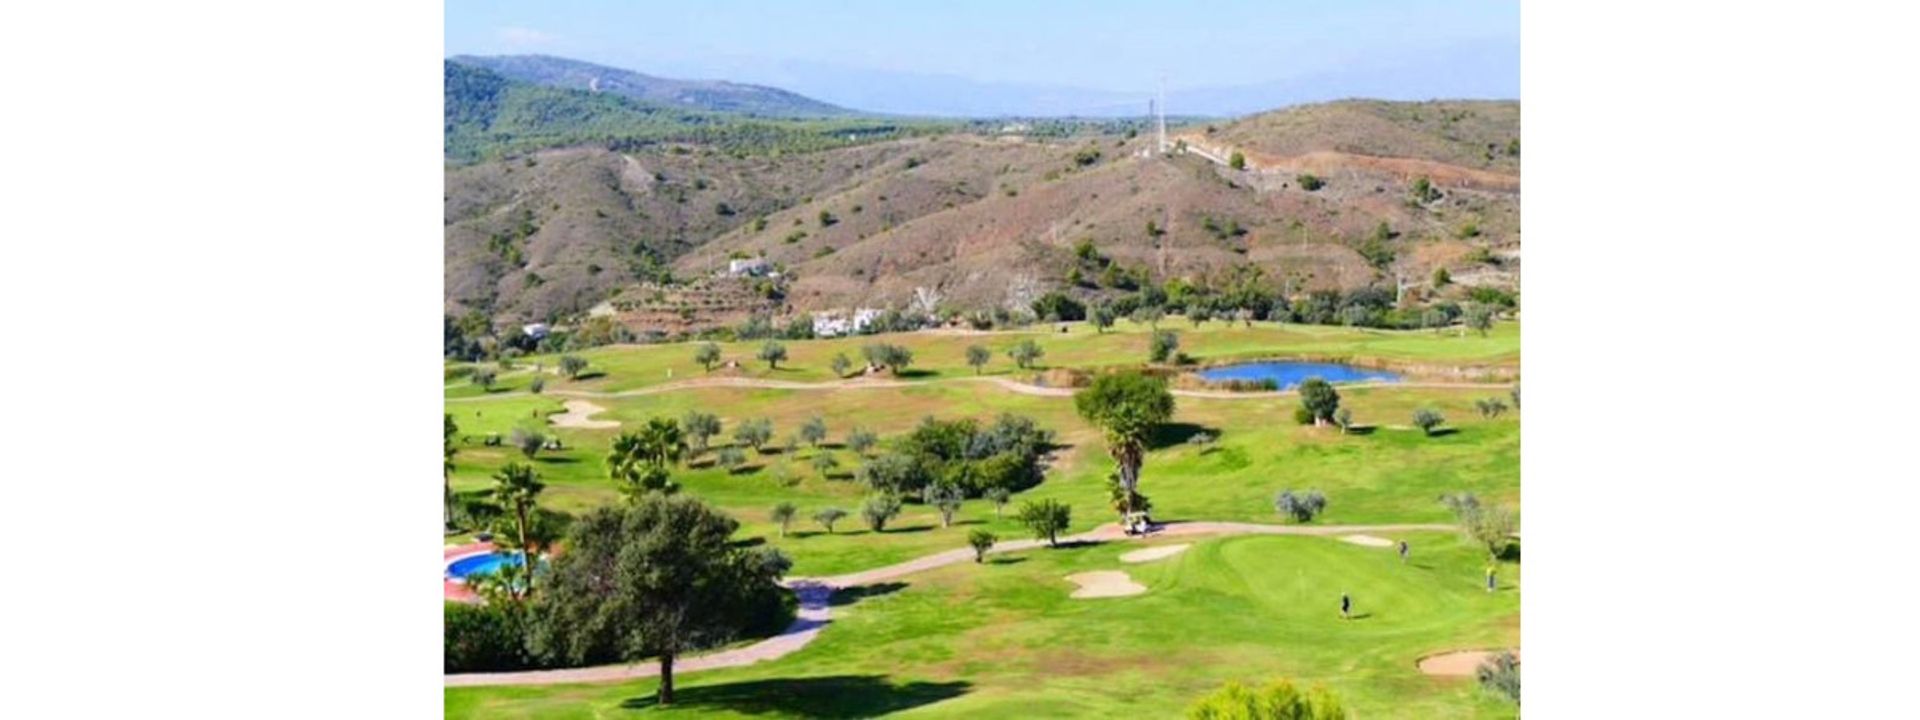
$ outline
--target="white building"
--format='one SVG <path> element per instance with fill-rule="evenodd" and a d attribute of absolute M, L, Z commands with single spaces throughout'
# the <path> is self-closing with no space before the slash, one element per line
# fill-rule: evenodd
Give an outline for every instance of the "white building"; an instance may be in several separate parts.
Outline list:
<path fill-rule="evenodd" d="M 729 260 L 727 274 L 735 277 L 748 276 L 756 277 L 768 274 L 770 266 L 766 259 L 762 257 Z"/>
<path fill-rule="evenodd" d="M 547 323 L 533 323 L 522 326 L 523 334 L 536 341 L 543 339 L 549 334 L 551 329 Z"/>
<path fill-rule="evenodd" d="M 816 337 L 834 337 L 857 334 L 866 330 L 881 314 L 882 310 L 871 308 L 858 308 L 850 314 L 843 311 L 816 312 L 812 316 L 813 331 Z"/>

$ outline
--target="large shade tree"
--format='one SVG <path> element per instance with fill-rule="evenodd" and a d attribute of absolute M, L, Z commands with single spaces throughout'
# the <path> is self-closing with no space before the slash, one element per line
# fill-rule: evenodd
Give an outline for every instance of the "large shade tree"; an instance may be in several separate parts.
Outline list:
<path fill-rule="evenodd" d="M 732 541 L 738 522 L 692 497 L 653 494 L 625 507 L 595 509 L 574 526 L 565 552 L 554 559 L 547 582 L 535 605 L 536 617 L 530 639 L 535 652 L 578 665 L 611 654 L 631 663 L 658 656 L 660 667 L 659 705 L 674 703 L 674 662 L 681 655 L 729 642 L 779 616 L 781 600 L 778 580 L 791 567 L 788 559 L 772 548 L 743 546 Z"/>
<path fill-rule="evenodd" d="M 1098 376 L 1090 386 L 1074 394 L 1076 410 L 1082 418 L 1102 429 L 1109 452 L 1117 464 L 1120 483 L 1127 490 L 1128 512 L 1137 511 L 1130 499 L 1138 493 L 1139 474 L 1150 437 L 1157 427 L 1171 419 L 1174 409 L 1174 400 L 1163 379 L 1136 372 L 1124 372 Z"/>

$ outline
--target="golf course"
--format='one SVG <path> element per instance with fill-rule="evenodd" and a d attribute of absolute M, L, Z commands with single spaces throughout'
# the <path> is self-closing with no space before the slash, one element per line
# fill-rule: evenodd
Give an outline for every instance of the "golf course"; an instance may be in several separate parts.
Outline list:
<path fill-rule="evenodd" d="M 611 475 L 608 458 L 621 434 L 702 413 L 718 418 L 718 431 L 672 460 L 667 477 L 676 496 L 697 498 L 738 522 L 735 542 L 776 550 L 791 562 L 783 582 L 801 592 L 799 618 L 784 632 L 742 637 L 712 649 L 724 662 L 683 656 L 671 705 L 659 704 L 650 661 L 582 675 L 570 669 L 447 676 L 447 717 L 614 717 L 663 713 L 687 717 L 955 717 L 1178 716 L 1196 699 L 1232 680 L 1254 686 L 1279 678 L 1332 691 L 1354 717 L 1515 717 L 1518 707 L 1465 675 L 1422 672 L 1420 660 L 1453 651 L 1519 649 L 1519 533 L 1497 551 L 1463 530 L 1453 496 L 1519 514 L 1519 323 L 1502 321 L 1483 334 L 1457 328 L 1403 331 L 1269 323 L 1188 323 L 1168 318 L 1186 365 L 1152 364 L 1161 377 L 1197 368 L 1260 360 L 1344 363 L 1398 372 L 1399 381 L 1336 386 L 1340 421 L 1301 422 L 1302 391 L 1208 387 L 1190 377 L 1171 378 L 1172 414 L 1146 434 L 1137 486 L 1158 529 L 1140 537 L 1120 532 L 1108 435 L 1075 407 L 1084 379 L 1147 367 L 1153 328 L 1125 321 L 1103 331 L 1081 322 L 988 332 L 949 329 L 787 342 L 770 362 L 765 341 L 714 343 L 719 358 L 702 357 L 703 342 L 615 346 L 478 364 L 448 363 L 444 390 L 454 505 L 486 499 L 510 464 L 537 472 L 539 509 L 572 517 L 625 502 L 632 493 Z M 861 518 L 887 451 L 932 420 L 1000 428 L 1005 415 L 1028 421 L 1049 437 L 1034 481 L 998 500 L 973 495 L 941 505 L 908 495 L 878 531 Z M 1037 536 L 1020 511 L 1044 503 L 1071 509 L 1053 544 Z M 909 352 L 905 367 L 867 367 L 865 349 L 879 343 Z M 1275 508 L 1282 490 L 1324 499 L 1306 515 L 1284 515 Z M 462 548 L 483 539 L 457 521 L 445 543 Z M 967 546 L 983 529 L 996 541 L 980 559 Z M 1038 357 L 1012 359 L 1022 345 L 1039 347 Z M 818 519 L 828 508 L 843 511 L 837 525 Z M 735 433 L 763 422 L 759 438 Z"/>

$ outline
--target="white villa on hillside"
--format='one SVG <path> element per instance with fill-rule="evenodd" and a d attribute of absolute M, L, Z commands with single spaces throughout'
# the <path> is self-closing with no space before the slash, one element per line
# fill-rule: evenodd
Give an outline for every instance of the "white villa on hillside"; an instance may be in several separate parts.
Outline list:
<path fill-rule="evenodd" d="M 749 276 L 756 277 L 768 274 L 771 268 L 767 260 L 762 257 L 729 260 L 727 274 L 734 277 Z"/>
<path fill-rule="evenodd" d="M 816 337 L 833 337 L 856 334 L 865 330 L 881 314 L 882 310 L 871 308 L 854 309 L 850 315 L 843 311 L 829 311 L 813 313 L 812 318 L 813 331 Z"/>

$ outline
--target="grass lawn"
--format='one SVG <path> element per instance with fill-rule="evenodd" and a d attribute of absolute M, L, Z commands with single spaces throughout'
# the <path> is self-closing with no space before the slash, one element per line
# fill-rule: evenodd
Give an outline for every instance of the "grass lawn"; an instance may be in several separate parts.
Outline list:
<path fill-rule="evenodd" d="M 1150 328 L 1123 320 L 1107 333 L 1098 333 L 1087 323 L 1068 323 L 1069 333 L 1059 333 L 1054 325 L 1037 326 L 1032 330 L 975 334 L 923 332 L 784 342 L 790 358 L 775 370 L 755 358 L 762 341 L 719 343 L 725 360 L 739 361 L 739 369 L 706 371 L 694 359 L 695 343 L 613 346 L 577 353 L 590 362 L 588 377 L 568 383 L 550 376 L 548 387 L 601 391 L 621 391 L 711 375 L 816 382 L 835 380 L 830 363 L 835 354 L 845 354 L 857 369 L 864 365 L 860 348 L 871 343 L 893 343 L 909 348 L 915 359 L 902 379 L 932 380 L 974 375 L 974 370 L 965 364 L 965 348 L 978 344 L 994 350 L 985 374 L 1028 375 L 1014 367 L 1006 352 L 1021 340 L 1034 339 L 1046 352 L 1037 364 L 1042 367 L 1094 367 L 1145 362 Z M 1196 328 L 1176 318 L 1159 326 L 1179 332 L 1182 351 L 1201 361 L 1281 357 L 1356 358 L 1394 364 L 1461 366 L 1516 366 L 1519 356 L 1519 323 L 1500 323 L 1485 337 L 1458 331 L 1399 331 L 1325 326 L 1260 324 L 1251 327 L 1215 322 Z M 448 397 L 476 396 L 480 390 L 461 379 L 449 381 Z M 496 388 L 523 389 L 528 376 L 503 374 Z M 550 369 L 558 363 L 554 355 L 520 359 L 522 365 L 540 364 Z"/>
<path fill-rule="evenodd" d="M 617 684 L 445 690 L 447 717 L 593 718 L 645 713 L 695 717 L 866 717 L 891 712 L 917 717 L 1175 716 L 1194 698 L 1230 679 L 1257 682 L 1279 677 L 1329 685 L 1359 717 L 1514 717 L 1514 707 L 1481 692 L 1470 680 L 1429 678 L 1415 670 L 1418 657 L 1449 649 L 1505 646 L 1518 643 L 1518 567 L 1503 568 L 1503 590 L 1488 595 L 1477 585 L 1485 557 L 1451 533 L 1415 533 L 1413 564 L 1401 565 L 1390 548 L 1363 547 L 1324 537 L 1242 537 L 1201 540 L 1181 555 L 1143 565 L 1121 564 L 1117 556 L 1140 545 L 1121 543 L 1010 554 L 986 565 L 962 564 L 922 573 L 845 602 L 817 641 L 791 656 L 754 666 L 683 675 L 678 704 L 666 712 L 654 706 L 652 679 Z M 1078 571 L 1122 569 L 1150 589 L 1140 596 L 1091 600 L 1071 600 L 1065 576 Z M 1354 596 L 1356 619 L 1342 621 L 1336 611 L 1342 590 Z"/>
<path fill-rule="evenodd" d="M 837 574 L 888 564 L 965 544 L 965 532 L 982 524 L 1004 538 L 1025 535 L 1010 513 L 1025 499 L 1054 497 L 1073 506 L 1075 531 L 1115 520 L 1106 508 L 1105 477 L 1112 467 L 1097 432 L 1077 418 L 1070 398 L 1024 395 L 993 386 L 934 385 L 837 391 L 710 388 L 593 401 L 608 409 L 595 419 L 615 419 L 632 428 L 654 416 L 677 417 L 696 407 L 723 417 L 723 437 L 742 420 L 767 416 L 774 421 L 776 445 L 814 413 L 828 421 L 830 444 L 818 450 L 801 445 L 792 453 L 749 454 L 750 464 L 738 474 L 713 466 L 711 452 L 674 476 L 685 490 L 719 506 L 743 523 L 742 535 L 764 537 L 793 557 L 797 575 Z M 1358 422 L 1378 425 L 1368 434 L 1341 435 L 1337 429 L 1304 427 L 1292 423 L 1293 395 L 1254 399 L 1178 399 L 1174 426 L 1147 458 L 1141 488 L 1153 501 L 1155 518 L 1279 522 L 1271 504 L 1274 493 L 1287 488 L 1322 490 L 1329 497 L 1326 523 L 1448 522 L 1450 515 L 1434 500 L 1443 492 L 1465 490 L 1502 502 L 1518 502 L 1519 422 L 1514 414 L 1486 421 L 1473 412 L 1472 401 L 1498 392 L 1431 388 L 1348 388 L 1342 395 Z M 866 492 L 851 476 L 860 459 L 836 444 L 856 425 L 889 437 L 909 430 L 925 416 L 990 418 L 1002 411 L 1029 416 L 1058 433 L 1062 448 L 1045 483 L 1016 496 L 1003 520 L 985 500 L 968 501 L 953 527 L 941 528 L 935 511 L 912 503 L 885 533 L 875 535 L 851 515 L 828 534 L 810 520 L 815 510 L 834 505 L 855 514 Z M 509 433 L 517 424 L 544 429 L 546 414 L 561 410 L 559 398 L 520 395 L 451 402 L 447 406 L 469 441 L 461 446 L 454 483 L 457 492 L 483 492 L 499 465 L 524 459 L 516 448 L 480 446 L 485 432 Z M 533 463 L 548 486 L 542 504 L 573 513 L 619 501 L 617 492 L 601 461 L 616 430 L 559 430 L 565 450 L 541 452 Z M 1437 407 L 1457 431 L 1430 438 L 1406 426 L 1415 407 Z M 798 504 L 801 516 L 783 539 L 767 515 L 782 500 Z M 833 454 L 842 466 L 824 479 L 810 464 L 816 452 Z M 1219 437 L 1205 450 L 1183 440 L 1199 429 Z"/>
<path fill-rule="evenodd" d="M 691 717 L 865 717 L 896 712 L 930 717 L 1175 716 L 1193 699 L 1231 678 L 1257 683 L 1281 676 L 1333 686 L 1359 717 L 1513 717 L 1514 707 L 1483 693 L 1471 682 L 1419 675 L 1415 659 L 1435 651 L 1519 644 L 1518 565 L 1502 569 L 1503 591 L 1489 595 L 1479 588 L 1484 557 L 1455 533 L 1415 533 L 1414 565 L 1402 567 L 1391 550 L 1314 537 L 1203 538 L 1183 555 L 1138 566 L 1116 561 L 1133 543 L 1015 552 L 990 565 L 945 566 L 866 593 L 841 593 L 833 625 L 805 650 L 755 666 L 683 675 L 679 714 Z M 741 522 L 740 537 L 764 539 L 794 559 L 793 577 L 831 575 L 869 569 L 964 546 L 968 530 L 984 526 L 1006 540 L 1029 535 L 1009 518 L 1025 499 L 1057 498 L 1073 506 L 1072 533 L 1113 521 L 1103 481 L 1112 466 L 1097 430 L 1079 420 L 1070 398 L 1021 394 L 993 384 L 924 382 L 901 387 L 806 389 L 700 387 L 590 400 L 626 429 L 696 409 L 722 417 L 718 448 L 745 419 L 771 418 L 775 441 L 738 473 L 713 466 L 711 451 L 673 473 L 682 490 L 714 504 Z M 1362 433 L 1295 425 L 1296 395 L 1176 399 L 1176 414 L 1148 453 L 1141 484 L 1157 519 L 1279 522 L 1271 498 L 1285 488 L 1322 490 L 1330 501 L 1318 524 L 1449 523 L 1437 495 L 1463 490 L 1518 509 L 1520 413 L 1481 419 L 1473 401 L 1507 394 L 1497 389 L 1386 386 L 1339 389 Z M 867 492 L 851 477 L 861 458 L 839 445 L 856 426 L 877 432 L 883 444 L 927 417 L 989 419 L 1005 411 L 1031 417 L 1056 433 L 1059 445 L 1044 483 L 1016 496 L 1003 519 L 986 500 L 968 500 L 953 527 L 941 527 L 936 512 L 913 503 L 881 534 L 866 530 L 856 512 Z M 566 449 L 540 452 L 533 463 L 548 486 L 541 505 L 576 514 L 620 499 L 601 461 L 618 429 L 555 429 L 546 420 L 566 398 L 522 393 L 532 373 L 513 370 L 489 394 L 459 380 L 449 381 L 445 406 L 462 430 L 453 484 L 459 493 L 484 493 L 501 464 L 525 460 L 515 447 L 483 447 L 484 435 L 525 427 L 560 437 Z M 1182 349 L 1198 357 L 1362 356 L 1412 362 L 1518 366 L 1518 326 L 1504 323 L 1488 338 L 1298 326 L 1245 328 L 1213 323 L 1198 331 L 1182 326 Z M 838 351 L 858 359 L 861 344 L 883 340 L 913 347 L 919 379 L 972 375 L 961 357 L 976 342 L 998 350 L 991 372 L 1011 372 L 1003 349 L 1030 336 L 1047 348 L 1043 364 L 1054 367 L 1134 363 L 1145 356 L 1146 334 L 1137 327 L 1097 336 L 1081 323 L 1066 334 L 1035 332 L 965 336 L 924 333 L 789 343 L 790 366 L 774 372 L 748 362 L 742 375 L 813 381 L 830 379 L 826 362 Z M 653 679 L 622 684 L 448 689 L 447 717 L 590 718 L 653 712 Z M 691 344 L 589 350 L 594 377 L 574 383 L 549 375 L 547 388 L 633 389 L 703 374 L 693 362 Z M 1150 590 L 1139 597 L 1071 601 L 1064 575 L 1094 569 L 1124 569 Z M 825 447 L 784 447 L 803 421 L 818 414 L 829 426 Z M 1416 408 L 1437 408 L 1450 431 L 1430 437 L 1408 426 Z M 782 500 L 798 504 L 801 516 L 783 538 L 768 512 Z M 830 534 L 812 522 L 813 512 L 832 505 L 850 512 Z M 1335 612 L 1340 591 L 1353 593 L 1361 618 L 1342 623 Z M 832 454 L 841 467 L 823 477 L 811 464 L 818 453 Z M 728 357 L 749 358 L 756 344 L 725 345 Z M 1187 442 L 1201 431 L 1218 437 L 1210 446 Z"/>

